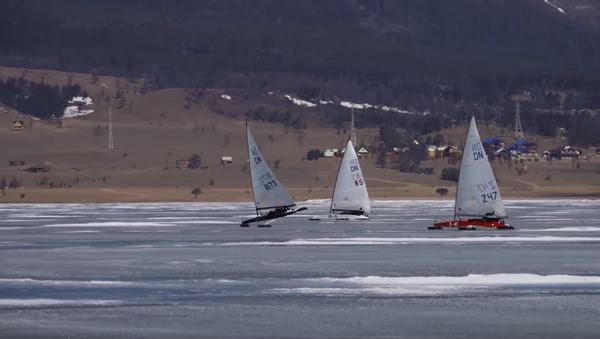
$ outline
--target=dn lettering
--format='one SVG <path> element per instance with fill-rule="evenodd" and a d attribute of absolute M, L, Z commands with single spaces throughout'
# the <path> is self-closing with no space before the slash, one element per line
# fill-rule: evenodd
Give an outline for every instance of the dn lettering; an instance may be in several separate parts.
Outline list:
<path fill-rule="evenodd" d="M 484 153 L 481 151 L 476 151 L 478 152 L 474 152 L 473 155 L 475 161 L 482 159 L 484 159 Z"/>

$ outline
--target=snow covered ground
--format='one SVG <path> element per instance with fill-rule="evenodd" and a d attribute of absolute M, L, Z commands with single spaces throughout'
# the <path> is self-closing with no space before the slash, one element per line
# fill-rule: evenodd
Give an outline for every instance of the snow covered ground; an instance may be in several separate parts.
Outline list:
<path fill-rule="evenodd" d="M 83 106 L 93 105 L 93 100 L 88 97 L 74 97 L 72 100 L 68 101 L 71 104 L 75 104 L 65 108 L 63 114 L 63 118 L 72 118 L 79 117 L 94 113 L 94 110 L 90 109 L 82 109 Z"/>

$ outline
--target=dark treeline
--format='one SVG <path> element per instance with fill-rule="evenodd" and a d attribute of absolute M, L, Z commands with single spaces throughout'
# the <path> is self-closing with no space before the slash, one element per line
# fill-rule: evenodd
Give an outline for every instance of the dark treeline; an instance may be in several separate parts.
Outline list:
<path fill-rule="evenodd" d="M 40 119 L 48 119 L 52 117 L 62 117 L 66 106 L 68 106 L 68 100 L 72 100 L 75 96 L 88 94 L 83 93 L 79 85 L 70 85 L 59 87 L 22 79 L 9 78 L 4 81 L 0 79 L 0 102 L 5 104 L 23 113 L 29 114 Z"/>
<path fill-rule="evenodd" d="M 342 94 L 360 96 L 365 100 L 414 105 L 438 84 L 454 86 L 453 100 L 481 101 L 538 86 L 576 89 L 592 93 L 600 88 L 600 48 L 597 29 L 570 19 L 542 1 L 522 0 L 418 0 L 265 0 L 255 1 L 233 0 L 85 0 L 56 0 L 52 1 L 20 0 L 5 0 L 0 15 L 1 64 L 19 67 L 44 68 L 139 77 L 144 74 L 152 80 L 153 88 L 178 87 L 248 86 L 261 87 L 283 84 L 298 90 L 307 84 L 320 84 L 324 95 Z M 240 82 L 240 73 L 246 80 Z M 296 77 L 283 77 L 291 73 Z"/>
<path fill-rule="evenodd" d="M 541 0 L 301 0 L 52 0 L 3 0 L 0 15 L 0 65 L 147 78 L 144 91 L 171 87 L 204 88 L 242 88 L 259 92 L 271 89 L 293 93 L 312 99 L 342 98 L 353 101 L 392 106 L 418 112 L 432 112 L 426 117 L 371 111 L 357 116 L 357 123 L 362 126 L 386 123 L 417 133 L 430 133 L 466 120 L 473 115 L 508 128 L 514 121 L 513 95 L 529 92 L 531 100 L 523 103 L 523 124 L 526 130 L 544 135 L 555 135 L 557 126 L 569 129 L 569 138 L 580 143 L 597 143 L 593 136 L 583 136 L 571 129 L 594 125 L 597 118 L 569 111 L 600 110 L 600 30 L 593 20 L 583 23 L 559 12 Z M 295 128 L 306 127 L 306 116 L 292 109 L 282 112 L 251 112 L 249 117 L 259 120 L 279 121 Z M 348 120 L 348 113 L 334 108 L 323 108 L 318 119 L 341 128 Z"/>

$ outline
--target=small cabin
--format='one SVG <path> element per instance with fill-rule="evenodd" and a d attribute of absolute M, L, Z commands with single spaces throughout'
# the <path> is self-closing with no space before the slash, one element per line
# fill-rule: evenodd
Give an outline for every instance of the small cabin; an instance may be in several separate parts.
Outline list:
<path fill-rule="evenodd" d="M 233 158 L 230 156 L 222 156 L 221 163 L 222 165 L 227 164 L 232 164 L 233 162 Z"/>
<path fill-rule="evenodd" d="M 333 158 L 338 151 L 338 149 L 326 149 L 323 153 L 323 157 L 328 158 Z"/>
<path fill-rule="evenodd" d="M 358 158 L 368 158 L 369 154 L 368 150 L 367 150 L 363 147 L 357 151 Z"/>
<path fill-rule="evenodd" d="M 24 125 L 23 121 L 14 121 L 13 124 L 13 128 L 12 126 L 13 131 L 22 132 L 24 127 Z"/>
<path fill-rule="evenodd" d="M 9 166 L 23 166 L 27 163 L 25 161 L 19 160 L 12 160 L 10 161 L 9 162 Z"/>
<path fill-rule="evenodd" d="M 176 160 L 176 165 L 179 167 L 187 167 L 189 164 L 189 160 L 182 159 L 180 160 Z"/>

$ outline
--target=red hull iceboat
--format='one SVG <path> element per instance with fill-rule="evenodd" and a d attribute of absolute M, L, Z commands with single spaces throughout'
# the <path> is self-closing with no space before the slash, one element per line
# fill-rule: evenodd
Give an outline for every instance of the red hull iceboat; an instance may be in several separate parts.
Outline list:
<path fill-rule="evenodd" d="M 455 201 L 454 220 L 434 223 L 429 229 L 456 228 L 460 230 L 474 230 L 478 228 L 515 229 L 503 220 L 507 218 L 499 188 L 481 141 L 474 116 L 471 120 L 467 135 L 461 163 Z"/>

